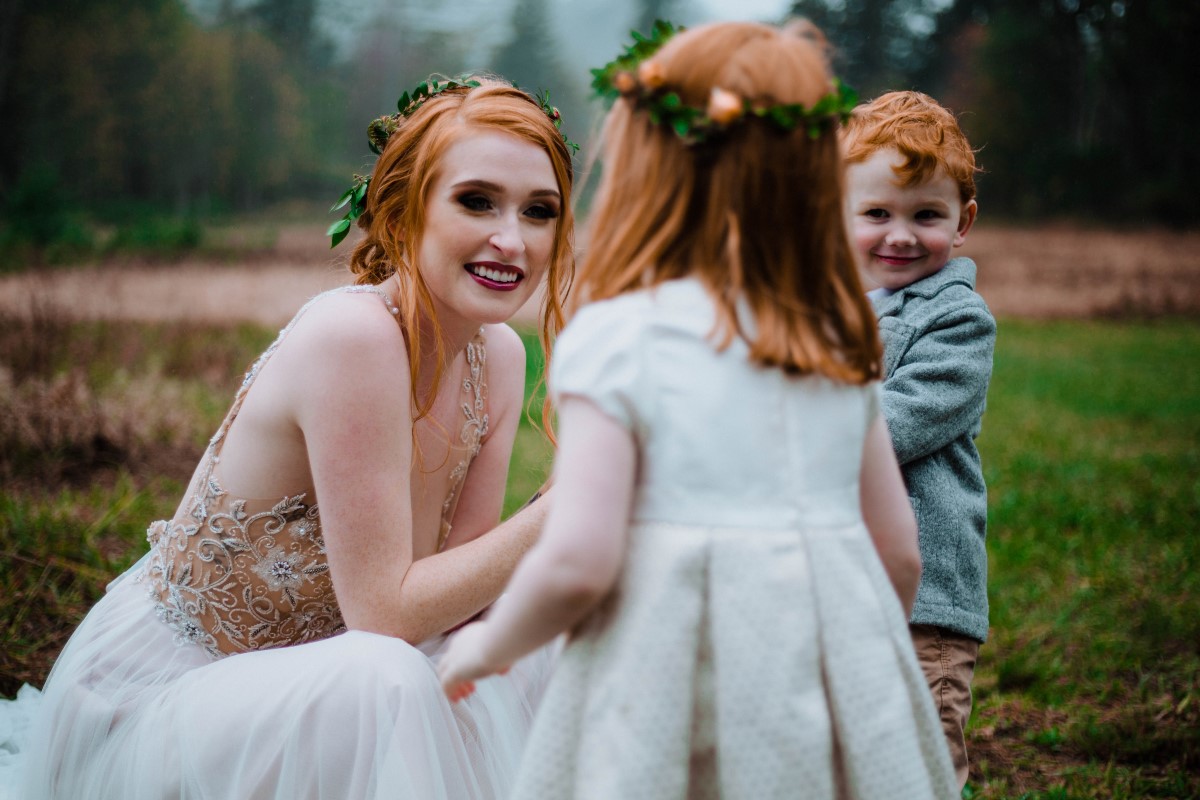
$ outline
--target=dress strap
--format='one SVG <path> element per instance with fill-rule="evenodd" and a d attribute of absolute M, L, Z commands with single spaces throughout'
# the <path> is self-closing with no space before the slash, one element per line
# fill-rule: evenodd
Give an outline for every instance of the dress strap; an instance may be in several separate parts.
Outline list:
<path fill-rule="evenodd" d="M 467 373 L 462 382 L 462 389 L 468 396 L 461 404 L 465 420 L 459 435 L 459 444 L 467 451 L 450 473 L 450 486 L 444 503 L 437 547 L 439 552 L 443 549 L 450 533 L 451 523 L 470 464 L 481 449 L 483 440 L 489 431 L 489 420 L 487 404 L 486 342 L 482 326 L 466 347 L 465 354 Z"/>

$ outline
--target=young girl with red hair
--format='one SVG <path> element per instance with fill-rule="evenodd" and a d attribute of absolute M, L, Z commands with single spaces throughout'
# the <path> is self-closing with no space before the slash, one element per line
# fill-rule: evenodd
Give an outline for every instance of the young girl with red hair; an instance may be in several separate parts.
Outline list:
<path fill-rule="evenodd" d="M 535 724 L 514 798 L 852 797 L 924 800 L 957 797 L 948 754 L 905 624 L 921 571 L 915 524 L 879 405 L 880 342 L 843 226 L 838 121 L 854 99 L 829 73 L 821 34 L 805 23 L 782 30 L 753 23 L 716 23 L 674 35 L 662 25 L 597 74 L 596 87 L 617 100 L 604 128 L 603 173 L 578 286 L 587 302 L 557 341 L 549 384 L 558 402 L 560 446 L 555 468 L 555 500 L 542 538 L 518 567 L 506 593 L 486 619 L 457 633 L 438 669 L 449 697 L 466 698 L 521 657 L 567 630 L 571 635 Z"/>

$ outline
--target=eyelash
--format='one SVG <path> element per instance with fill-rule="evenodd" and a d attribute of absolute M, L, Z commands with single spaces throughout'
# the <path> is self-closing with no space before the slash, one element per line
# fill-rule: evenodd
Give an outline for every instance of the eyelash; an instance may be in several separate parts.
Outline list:
<path fill-rule="evenodd" d="M 923 210 L 916 213 L 915 218 L 919 221 L 935 219 L 939 219 L 943 216 L 938 212 L 930 210 Z M 887 212 L 882 209 L 876 208 L 872 208 L 864 212 L 865 216 L 871 219 L 883 219 L 889 216 Z"/>
<path fill-rule="evenodd" d="M 459 197 L 458 202 L 470 212 L 483 212 L 491 209 L 492 203 L 490 199 L 483 195 L 477 194 L 469 194 Z M 539 203 L 528 208 L 524 213 L 531 218 L 538 220 L 554 219 L 558 217 L 558 210 L 548 205 Z"/>
<path fill-rule="evenodd" d="M 527 209 L 525 213 L 535 219 L 543 220 L 554 219 L 558 217 L 558 212 L 555 208 L 542 204 L 537 204 Z M 538 212 L 533 214 L 529 212 Z"/>
<path fill-rule="evenodd" d="M 491 206 L 491 202 L 487 197 L 477 194 L 469 194 L 459 197 L 460 204 L 470 211 L 483 211 L 488 210 Z"/>

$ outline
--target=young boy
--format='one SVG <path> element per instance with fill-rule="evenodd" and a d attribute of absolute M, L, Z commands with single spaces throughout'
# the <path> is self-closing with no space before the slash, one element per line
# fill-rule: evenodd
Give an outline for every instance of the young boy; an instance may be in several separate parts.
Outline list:
<path fill-rule="evenodd" d="M 985 533 L 986 491 L 975 438 L 979 433 L 992 366 L 996 324 L 982 298 L 974 291 L 976 268 L 971 259 L 951 257 L 952 249 L 962 244 L 976 217 L 974 154 L 953 115 L 927 95 L 911 91 L 889 93 L 856 109 L 844 131 L 847 218 L 852 246 L 877 313 L 884 346 L 883 408 L 918 523 L 923 572 L 910 624 L 914 644 L 938 709 L 961 787 L 966 783 L 968 767 L 964 731 L 971 709 L 971 682 L 979 649 L 988 634 Z"/>

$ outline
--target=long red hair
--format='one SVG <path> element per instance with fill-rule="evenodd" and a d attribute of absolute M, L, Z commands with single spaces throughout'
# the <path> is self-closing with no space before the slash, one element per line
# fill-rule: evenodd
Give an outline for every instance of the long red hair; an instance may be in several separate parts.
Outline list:
<path fill-rule="evenodd" d="M 573 214 L 570 201 L 573 178 L 572 156 L 562 136 L 535 99 L 508 83 L 480 76 L 478 88 L 458 87 L 433 96 L 407 118 L 401 118 L 374 167 L 366 199 L 366 211 L 357 219 L 366 236 L 353 249 L 349 266 L 358 284 L 379 284 L 396 273 L 401 287 L 399 317 L 409 351 L 415 417 L 427 415 L 441 379 L 444 345 L 429 289 L 422 275 L 419 254 L 424 225 L 426 198 L 437 176 L 442 156 L 451 145 L 472 132 L 496 130 L 512 134 L 543 149 L 550 158 L 561 199 L 540 318 L 539 335 L 548 366 L 550 344 L 564 323 L 563 303 L 574 273 Z M 417 397 L 419 353 L 427 346 L 435 348 L 437 369 L 429 396 L 423 403 Z M 550 408 L 547 402 L 542 410 L 543 427 L 550 433 Z M 426 342 L 422 334 L 422 320 L 430 327 L 432 342 Z"/>
<path fill-rule="evenodd" d="M 713 140 L 690 146 L 623 96 L 609 113 L 603 132 L 603 172 L 578 281 L 582 300 L 599 300 L 685 276 L 700 278 L 718 306 L 718 346 L 727 346 L 735 334 L 747 340 L 752 360 L 796 374 L 820 374 L 857 385 L 881 377 L 881 349 L 875 317 L 858 278 L 843 222 L 841 162 L 835 124 L 812 140 L 803 124 L 788 133 L 761 119 L 744 119 Z M 714 87 L 731 92 L 759 107 L 797 103 L 810 107 L 834 89 L 822 35 L 810 25 L 780 29 L 757 23 L 725 22 L 696 27 L 674 36 L 652 59 L 663 78 L 663 89 L 677 92 L 686 105 L 705 108 Z M 744 299 L 756 319 L 753 332 L 742 329 L 735 308 Z"/>

